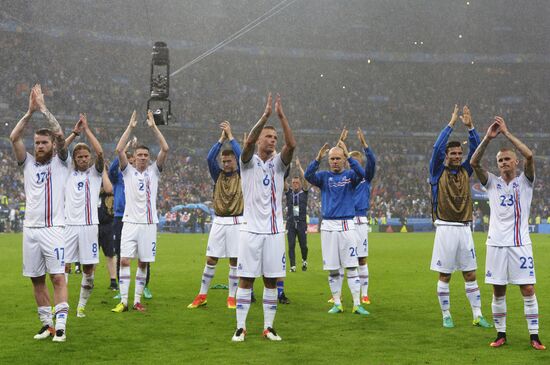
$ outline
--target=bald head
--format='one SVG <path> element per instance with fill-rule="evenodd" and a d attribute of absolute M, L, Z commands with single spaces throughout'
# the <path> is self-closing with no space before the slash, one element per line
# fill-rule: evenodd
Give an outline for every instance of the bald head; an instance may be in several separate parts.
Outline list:
<path fill-rule="evenodd" d="M 346 160 L 343 149 L 337 146 L 330 149 L 328 155 L 329 164 L 330 170 L 331 172 L 338 173 L 342 172 L 345 168 L 345 164 Z"/>

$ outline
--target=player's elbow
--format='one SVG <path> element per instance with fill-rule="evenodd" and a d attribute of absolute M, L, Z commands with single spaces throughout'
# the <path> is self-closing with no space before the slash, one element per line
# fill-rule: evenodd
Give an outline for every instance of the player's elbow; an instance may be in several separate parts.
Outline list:
<path fill-rule="evenodd" d="M 13 144 L 19 141 L 20 139 L 20 137 L 18 133 L 15 133 L 15 131 L 11 131 L 13 132 L 11 133 L 9 139 L 10 137 L 10 141 L 12 145 Z"/>
<path fill-rule="evenodd" d="M 524 156 L 526 161 L 528 162 L 532 162 L 534 158 L 534 155 L 532 151 L 530 149 Z"/>

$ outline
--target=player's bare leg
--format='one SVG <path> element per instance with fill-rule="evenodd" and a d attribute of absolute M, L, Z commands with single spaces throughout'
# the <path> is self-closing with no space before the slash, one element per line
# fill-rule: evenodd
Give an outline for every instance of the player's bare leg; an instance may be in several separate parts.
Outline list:
<path fill-rule="evenodd" d="M 38 333 L 33 337 L 36 339 L 45 339 L 51 336 L 54 336 L 55 332 L 53 322 L 50 298 L 49 292 L 46 285 L 45 279 L 45 275 L 42 276 L 31 278 L 34 294 L 38 309 L 38 313 L 42 326 Z"/>

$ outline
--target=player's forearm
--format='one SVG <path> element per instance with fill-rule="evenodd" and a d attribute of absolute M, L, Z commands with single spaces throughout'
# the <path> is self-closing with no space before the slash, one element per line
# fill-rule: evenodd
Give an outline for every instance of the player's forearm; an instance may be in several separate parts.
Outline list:
<path fill-rule="evenodd" d="M 100 157 L 103 161 L 104 156 L 102 147 L 100 143 L 93 133 L 91 129 L 89 127 L 84 130 L 89 141 L 99 160 Z"/>
<path fill-rule="evenodd" d="M 484 137 L 484 138 L 475 151 L 472 156 L 470 160 L 470 164 L 474 169 L 479 168 L 481 164 L 481 160 L 489 143 L 490 143 L 490 138 L 486 137 Z"/>
<path fill-rule="evenodd" d="M 285 139 L 285 145 L 288 151 L 292 154 L 295 149 L 297 144 L 294 136 L 290 127 L 288 120 L 284 114 L 283 113 L 280 117 L 281 125 L 283 130 L 283 134 Z"/>
<path fill-rule="evenodd" d="M 63 161 L 67 160 L 68 156 L 68 150 L 66 145 L 65 144 L 65 139 L 62 133 L 58 135 L 56 135 L 55 139 L 58 157 Z"/>
<path fill-rule="evenodd" d="M 120 155 L 125 153 L 126 147 L 125 148 L 126 145 L 133 128 L 130 126 L 128 126 L 120 138 L 120 139 L 115 149 L 115 151 L 119 157 L 120 159 Z"/>
<path fill-rule="evenodd" d="M 22 139 L 22 136 L 25 128 L 28 122 L 32 116 L 32 113 L 27 112 L 19 121 L 16 125 L 12 131 L 10 135 L 10 140 L 12 144 L 17 141 Z"/>
<path fill-rule="evenodd" d="M 243 162 L 247 162 L 251 159 L 254 152 L 255 144 L 260 134 L 268 119 L 264 114 L 259 120 L 253 127 L 249 133 L 245 142 L 245 144 L 241 155 L 241 159 Z"/>
<path fill-rule="evenodd" d="M 113 192 L 113 187 L 109 177 L 108 176 L 105 170 L 103 170 L 102 175 L 102 182 L 104 191 L 108 194 L 112 194 Z"/>
<path fill-rule="evenodd" d="M 62 130 L 60 125 L 59 123 L 50 111 L 44 106 L 41 110 L 42 113 L 46 118 L 49 129 L 53 131 L 53 132 L 57 132 Z"/>
<path fill-rule="evenodd" d="M 73 132 L 72 131 L 66 139 L 65 137 L 65 146 L 70 146 L 76 137 L 77 136 L 74 131 Z"/>
<path fill-rule="evenodd" d="M 160 149 L 162 151 L 166 154 L 169 150 L 169 146 L 166 140 L 163 135 L 159 129 L 156 125 L 153 125 L 152 129 L 159 143 Z"/>
<path fill-rule="evenodd" d="M 526 160 L 532 160 L 533 158 L 533 152 L 520 140 L 511 133 L 511 132 L 508 131 L 502 134 L 515 146 Z"/>

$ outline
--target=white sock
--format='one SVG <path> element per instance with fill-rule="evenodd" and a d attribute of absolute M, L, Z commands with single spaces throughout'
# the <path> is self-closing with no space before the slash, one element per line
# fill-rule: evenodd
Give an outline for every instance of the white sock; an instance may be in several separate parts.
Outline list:
<path fill-rule="evenodd" d="M 80 295 L 78 306 L 79 307 L 85 307 L 94 287 L 94 274 L 93 272 L 89 275 L 83 272 L 82 275 Z"/>
<path fill-rule="evenodd" d="M 236 308 L 237 328 L 241 328 L 246 329 L 246 320 L 250 306 L 252 289 L 245 289 L 239 287 L 236 292 Z"/>
<path fill-rule="evenodd" d="M 347 279 L 348 285 L 352 295 L 354 307 L 360 305 L 360 293 L 361 285 L 359 277 L 358 271 L 355 267 L 355 269 L 347 269 Z"/>
<path fill-rule="evenodd" d="M 206 295 L 210 286 L 211 280 L 213 279 L 215 272 L 216 266 L 213 266 L 206 264 L 204 268 L 202 277 L 201 281 L 201 285 L 199 294 L 204 295 Z"/>
<path fill-rule="evenodd" d="M 524 311 L 529 333 L 530 335 L 534 334 L 538 334 L 539 329 L 538 310 L 538 304 L 537 299 L 535 295 L 530 296 L 523 296 L 524 302 Z"/>
<path fill-rule="evenodd" d="M 334 302 L 335 305 L 341 305 L 341 280 L 340 273 L 337 271 L 330 271 L 329 274 L 328 279 L 329 285 Z"/>
<path fill-rule="evenodd" d="M 473 315 L 474 320 L 481 316 L 482 316 L 481 307 L 480 291 L 476 280 L 472 281 L 465 281 L 465 289 L 466 295 L 470 303 Z"/>
<path fill-rule="evenodd" d="M 277 309 L 277 289 L 264 288 L 263 297 L 264 324 L 264 329 L 267 329 L 269 327 L 273 327 L 273 324 Z"/>
<path fill-rule="evenodd" d="M 498 297 L 493 295 L 492 306 L 492 311 L 495 328 L 498 332 L 506 332 L 506 319 L 507 313 L 506 296 Z"/>
<path fill-rule="evenodd" d="M 130 273 L 130 266 L 122 266 L 121 264 L 119 274 L 119 285 L 120 291 L 121 301 L 126 307 L 128 304 L 128 295 L 130 283 L 131 276 Z"/>
<path fill-rule="evenodd" d="M 136 271 L 135 284 L 134 301 L 134 305 L 141 302 L 141 298 L 146 282 L 147 272 L 147 268 L 142 269 L 138 266 Z"/>
<path fill-rule="evenodd" d="M 449 283 L 446 283 L 440 280 L 439 280 L 437 284 L 437 293 L 441 310 L 442 312 L 443 317 L 446 317 L 450 316 L 450 294 Z"/>
<path fill-rule="evenodd" d="M 41 306 L 39 307 L 38 308 L 38 312 L 39 318 L 42 323 L 43 327 L 47 325 L 53 328 L 53 324 L 52 311 L 50 306 Z"/>
<path fill-rule="evenodd" d="M 69 307 L 68 303 L 66 302 L 62 302 L 56 305 L 55 306 L 55 318 L 56 316 L 55 330 L 65 330 L 66 328 L 66 323 L 68 315 Z"/>
<path fill-rule="evenodd" d="M 238 283 L 239 279 L 237 275 L 237 267 L 235 266 L 230 266 L 229 272 L 229 276 L 228 280 L 229 284 L 229 292 L 228 296 L 231 297 L 235 297 L 238 286 Z"/>
<path fill-rule="evenodd" d="M 361 265 L 358 267 L 359 277 L 361 284 L 361 296 L 368 296 L 369 275 L 368 265 L 366 263 L 365 265 Z"/>

